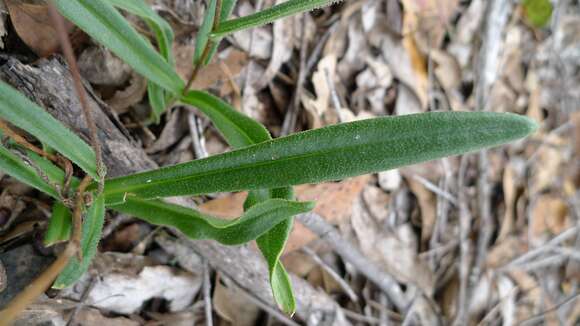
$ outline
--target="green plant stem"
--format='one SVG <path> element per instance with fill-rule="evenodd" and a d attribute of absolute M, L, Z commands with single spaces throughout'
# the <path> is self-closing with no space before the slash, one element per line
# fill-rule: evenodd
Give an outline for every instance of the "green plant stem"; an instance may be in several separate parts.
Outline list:
<path fill-rule="evenodd" d="M 195 62 L 194 60 L 194 66 L 191 74 L 182 92 L 182 96 L 188 92 L 196 78 L 204 63 L 207 59 L 209 55 L 214 44 L 213 40 L 210 39 L 206 44 L 203 51 L 199 61 Z M 212 28 L 212 32 L 218 29 L 220 25 L 220 21 L 222 6 L 222 0 L 216 0 L 216 5 L 214 19 Z"/>

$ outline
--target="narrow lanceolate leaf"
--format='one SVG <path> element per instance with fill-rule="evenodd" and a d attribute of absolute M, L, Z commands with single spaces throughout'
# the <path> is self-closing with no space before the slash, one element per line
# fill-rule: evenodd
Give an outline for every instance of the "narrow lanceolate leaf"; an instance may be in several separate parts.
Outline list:
<path fill-rule="evenodd" d="M 142 173 L 108 180 L 104 186 L 108 202 L 121 202 L 126 195 L 131 194 L 147 199 L 151 198 L 268 188 L 279 188 L 298 184 L 322 182 L 386 170 L 398 167 L 503 144 L 526 136 L 536 129 L 536 124 L 526 117 L 504 113 L 480 112 L 440 112 L 391 117 L 385 117 L 335 125 L 292 135 L 203 159 Z"/>
<path fill-rule="evenodd" d="M 270 283 L 274 299 L 281 310 L 289 315 L 293 314 L 296 308 L 296 302 L 294 296 L 290 278 L 280 260 L 283 251 L 293 226 L 294 217 L 289 217 L 256 239 L 257 244 L 268 264 Z M 258 203 L 262 202 L 271 198 L 279 198 L 292 199 L 294 195 L 292 188 L 280 188 L 282 189 L 260 190 L 250 192 L 244 204 L 244 208 L 247 209 Z"/>
<path fill-rule="evenodd" d="M 204 18 L 201 27 L 200 27 L 196 36 L 195 49 L 193 61 L 194 65 L 205 64 L 200 62 L 200 60 L 209 40 L 209 36 L 214 23 L 216 12 L 216 8 L 217 0 L 210 0 L 208 6 L 205 11 Z"/>
<path fill-rule="evenodd" d="M 43 180 L 30 165 L 26 164 L 22 159 L 15 155 L 2 145 L 0 143 L 0 170 L 9 175 L 22 182 L 55 198 L 59 197 L 56 190 Z"/>
<path fill-rule="evenodd" d="M 80 263 L 76 256 L 71 258 L 68 264 L 54 283 L 52 287 L 59 289 L 65 288 L 73 284 L 87 271 L 94 256 L 96 255 L 104 222 L 104 217 L 105 211 L 103 194 L 101 194 L 94 199 L 94 203 L 89 208 L 84 219 L 82 229 L 82 238 L 81 242 L 82 260 Z"/>
<path fill-rule="evenodd" d="M 232 221 L 215 218 L 184 207 L 155 200 L 150 201 L 131 196 L 126 199 L 125 203 L 111 207 L 112 209 L 135 216 L 152 224 L 175 227 L 192 239 L 212 239 L 226 245 L 239 245 L 255 239 L 277 224 L 291 216 L 309 211 L 313 208 L 312 202 L 299 202 L 276 199 L 266 201 L 256 205 L 250 209 L 241 217 Z"/>
<path fill-rule="evenodd" d="M 234 8 L 237 1 L 238 0 L 222 0 L 222 9 L 220 15 L 220 23 L 225 21 L 228 20 L 228 19 L 232 12 Z M 214 38 L 212 43 L 213 43 L 206 61 L 205 60 L 204 64 L 208 64 L 211 60 L 217 51 L 221 38 Z"/>
<path fill-rule="evenodd" d="M 92 177 L 98 179 L 96 171 L 95 154 L 91 147 L 82 140 L 59 121 L 19 92 L 5 83 L 0 81 L 0 118 L 9 122 L 15 126 L 24 130 L 63 155 L 76 164 Z"/>
<path fill-rule="evenodd" d="M 63 203 L 59 202 L 55 202 L 53 206 L 52 213 L 50 220 L 44 239 L 44 246 L 50 246 L 56 243 L 68 240 L 70 236 L 72 227 L 72 215 L 70 211 Z"/>
<path fill-rule="evenodd" d="M 242 114 L 226 103 L 215 97 L 203 92 L 192 91 L 188 93 L 183 102 L 197 107 L 208 116 L 230 145 L 236 149 L 267 141 L 271 139 L 270 135 L 264 126 Z M 288 314 L 292 314 L 295 309 L 295 301 L 289 277 L 279 259 L 289 235 L 293 222 L 293 216 L 289 216 L 257 239 L 258 246 L 268 263 L 270 282 L 274 298 L 281 310 Z M 293 200 L 293 194 L 292 187 L 270 190 L 264 189 L 251 191 L 244 205 L 245 210 L 259 203 L 274 198 Z"/>
<path fill-rule="evenodd" d="M 108 48 L 146 78 L 170 92 L 176 94 L 183 89 L 184 83 L 171 66 L 146 40 L 133 29 L 122 15 L 107 1 L 83 0 L 53 0 L 60 13 L 96 40 Z"/>
<path fill-rule="evenodd" d="M 265 24 L 271 23 L 279 19 L 300 13 L 327 6 L 340 1 L 341 0 L 289 0 L 285 2 L 247 16 L 222 22 L 217 30 L 211 33 L 211 38 L 221 38 L 237 31 L 261 26 Z"/>
<path fill-rule="evenodd" d="M 149 103 L 151 107 L 151 111 L 152 119 L 154 123 L 159 123 L 161 114 L 163 113 L 166 108 L 166 92 L 162 88 L 157 85 L 153 83 L 149 82 L 147 88 Z"/>
<path fill-rule="evenodd" d="M 172 53 L 172 47 L 174 35 L 171 26 L 160 16 L 155 12 L 145 0 L 106 0 L 112 5 L 142 18 L 155 35 L 158 47 L 160 52 L 167 62 L 174 66 L 174 59 Z"/>
<path fill-rule="evenodd" d="M 239 112 L 222 100 L 206 92 L 200 91 L 189 91 L 180 101 L 184 103 L 195 107 L 209 117 L 209 118 L 231 146 L 235 148 L 241 148 L 272 139 L 266 128 L 259 123 L 245 115 Z"/>
<path fill-rule="evenodd" d="M 174 59 L 172 51 L 174 34 L 171 26 L 152 9 L 149 4 L 142 0 L 106 0 L 111 4 L 116 7 L 138 16 L 143 19 L 150 29 L 154 33 L 159 51 L 167 63 L 174 67 Z M 152 111 L 152 121 L 158 124 L 160 116 L 166 108 L 166 100 L 167 94 L 162 87 L 152 82 L 148 82 L 148 96 Z"/>

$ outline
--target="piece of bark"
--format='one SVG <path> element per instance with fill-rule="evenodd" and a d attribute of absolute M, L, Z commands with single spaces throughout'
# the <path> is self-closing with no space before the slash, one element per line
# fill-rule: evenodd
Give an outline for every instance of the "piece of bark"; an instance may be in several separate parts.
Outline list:
<path fill-rule="evenodd" d="M 12 57 L 0 57 L 0 78 L 21 92 L 34 102 L 38 104 L 88 142 L 89 134 L 78 98 L 74 89 L 72 79 L 66 66 L 57 56 L 49 59 L 42 59 L 34 66 L 26 65 Z M 93 95 L 88 98 L 88 103 L 92 110 L 96 125 L 98 129 L 98 136 L 102 146 L 104 164 L 107 166 L 107 176 L 110 177 L 123 175 L 155 168 L 157 166 L 135 142 L 127 138 L 128 133 L 124 129 L 114 118 L 111 114 L 107 114 L 107 109 L 102 109 L 103 103 Z"/>
<path fill-rule="evenodd" d="M 0 57 L 0 78 L 19 90 L 85 139 L 88 139 L 88 133 L 79 102 L 73 87 L 73 82 L 63 61 L 57 57 L 46 60 L 41 60 L 34 66 L 26 65 L 13 58 Z M 258 253 L 244 246 L 224 246 L 212 241 L 188 241 L 184 242 L 201 255 L 207 258 L 211 265 L 227 275 L 240 286 L 253 293 L 262 300 L 275 306 L 269 286 L 266 266 Z M 117 176 L 157 168 L 156 163 L 150 159 L 140 146 L 129 140 L 119 124 L 113 123 L 111 115 L 106 114 L 99 100 L 94 97 L 88 100 L 99 131 L 98 135 L 103 149 L 103 158 L 108 170 L 107 176 Z M 349 324 L 344 319 L 339 307 L 327 294 L 314 288 L 308 283 L 301 279 L 293 277 L 293 286 L 298 300 L 296 313 L 299 317 L 313 325 L 340 325 Z"/>

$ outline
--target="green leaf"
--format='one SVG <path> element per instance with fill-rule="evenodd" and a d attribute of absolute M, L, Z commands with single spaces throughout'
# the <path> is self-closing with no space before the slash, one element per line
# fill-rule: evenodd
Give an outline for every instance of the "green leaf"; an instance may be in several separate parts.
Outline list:
<path fill-rule="evenodd" d="M 70 237 L 72 226 L 72 216 L 70 210 L 61 202 L 54 202 L 51 218 L 44 238 L 44 246 L 50 246 L 56 243 L 68 240 Z"/>
<path fill-rule="evenodd" d="M 195 49 L 193 61 L 194 65 L 198 65 L 201 64 L 205 65 L 207 63 L 200 63 L 201 58 L 209 40 L 209 35 L 213 26 L 215 18 L 217 0 L 210 0 L 208 6 L 205 11 L 204 19 L 200 28 L 196 36 Z"/>
<path fill-rule="evenodd" d="M 231 146 L 235 148 L 245 147 L 271 139 L 270 135 L 266 128 L 259 123 L 245 115 L 237 111 L 227 103 L 216 97 L 206 92 L 191 90 L 180 100 L 185 104 L 193 106 L 197 108 L 202 112 L 209 117 L 209 118 Z"/>
<path fill-rule="evenodd" d="M 165 111 L 167 102 L 166 101 L 166 93 L 162 88 L 151 82 L 148 82 L 147 88 L 149 103 L 151 107 L 151 111 L 152 119 L 154 123 L 159 123 L 160 119 L 160 115 Z"/>
<path fill-rule="evenodd" d="M 337 0 L 290 0 L 285 2 L 247 16 L 226 21 L 220 24 L 219 28 L 211 33 L 210 38 L 222 38 L 237 31 L 261 26 L 265 24 L 271 23 L 279 19 L 307 11 L 327 6 L 337 2 Z"/>
<path fill-rule="evenodd" d="M 526 117 L 505 113 L 481 112 L 438 112 L 392 117 L 384 117 L 335 125 L 299 133 L 208 158 L 137 174 L 108 180 L 104 186 L 108 202 L 121 202 L 126 195 L 131 194 L 147 199 L 151 198 L 246 190 L 255 190 L 263 188 L 278 188 L 300 184 L 337 180 L 353 176 L 381 171 L 503 144 L 526 136 L 537 129 L 537 125 Z"/>
<path fill-rule="evenodd" d="M 278 199 L 270 200 L 256 205 L 249 210 L 241 217 L 232 221 L 215 218 L 184 207 L 155 200 L 150 201 L 131 196 L 126 198 L 125 203 L 110 207 L 120 212 L 135 216 L 152 224 L 175 227 L 192 239 L 212 239 L 226 245 L 238 245 L 253 240 L 274 226 L 290 216 L 306 212 L 312 209 L 313 204 L 309 202 L 297 202 Z"/>
<path fill-rule="evenodd" d="M 58 199 L 58 195 L 55 189 L 54 189 L 40 177 L 32 167 L 27 164 L 20 158 L 11 152 L 0 143 L 0 169 L 9 175 L 24 183 L 49 195 Z"/>
<path fill-rule="evenodd" d="M 252 119 L 240 113 L 223 101 L 207 93 L 193 91 L 188 93 L 183 102 L 197 107 L 206 114 L 222 134 L 228 143 L 234 148 L 241 148 L 272 139 L 264 126 Z M 283 311 L 290 315 L 295 309 L 295 302 L 289 278 L 279 260 L 292 226 L 293 217 L 289 217 L 257 239 L 258 246 L 268 263 L 270 280 L 274 298 Z M 293 188 L 274 189 L 271 194 L 267 188 L 250 192 L 244 206 L 246 210 L 255 205 L 273 198 L 293 200 Z"/>
<path fill-rule="evenodd" d="M 220 23 L 225 21 L 228 19 L 232 12 L 234 8 L 237 1 L 238 0 L 223 0 L 222 5 L 220 17 Z M 217 51 L 221 38 L 214 38 L 212 44 L 209 54 L 206 61 L 202 64 L 206 65 L 209 63 Z"/>
<path fill-rule="evenodd" d="M 523 0 L 522 4 L 523 6 L 526 17 L 531 24 L 537 28 L 541 28 L 547 25 L 550 21 L 552 14 L 553 9 L 552 4 L 550 0 Z"/>
<path fill-rule="evenodd" d="M 152 9 L 147 3 L 142 0 L 106 0 L 112 5 L 142 18 L 155 35 L 159 50 L 165 60 L 173 67 L 175 66 L 174 58 L 172 51 L 174 35 L 171 26 Z M 163 88 L 152 82 L 148 82 L 148 96 L 152 111 L 152 118 L 155 123 L 159 123 L 160 116 L 166 108 L 167 104 L 166 98 L 167 96 Z"/>
<path fill-rule="evenodd" d="M 280 257 L 283 251 L 292 229 L 294 218 L 290 217 L 285 220 L 271 229 L 256 240 L 258 247 L 267 261 L 269 271 L 270 283 L 274 299 L 282 311 L 288 315 L 292 315 L 296 308 L 296 304 L 291 283 L 290 278 L 280 261 Z M 283 188 L 279 189 L 251 191 L 244 204 L 244 208 L 247 209 L 260 202 L 273 198 L 284 198 L 290 200 L 294 197 L 292 188 Z"/>
<path fill-rule="evenodd" d="M 149 42 L 148 42 L 132 28 L 123 16 L 107 1 L 83 0 L 53 0 L 60 12 L 64 16 L 100 43 L 104 45 L 137 71 L 151 81 L 173 94 L 179 94 L 184 87 L 184 83 L 171 66 L 160 54 L 155 51 Z"/>
<path fill-rule="evenodd" d="M 15 126 L 24 130 L 37 138 L 37 139 L 51 147 L 75 163 L 94 179 L 99 179 L 96 170 L 95 154 L 91 147 L 51 115 L 13 88 L 5 83 L 0 81 L 0 119 L 4 119 Z"/>
<path fill-rule="evenodd" d="M 65 288 L 75 283 L 88 269 L 92 260 L 96 254 L 101 236 L 104 220 L 105 211 L 104 200 L 104 196 L 101 194 L 95 198 L 94 202 L 88 210 L 82 226 L 82 238 L 81 243 L 82 259 L 81 263 L 76 256 L 71 258 L 69 262 L 53 284 L 53 288 L 60 289 Z"/>
<path fill-rule="evenodd" d="M 112 5 L 142 18 L 155 35 L 160 52 L 167 62 L 174 66 L 174 59 L 172 53 L 172 47 L 174 36 L 173 30 L 169 24 L 151 8 L 149 4 L 142 0 L 106 0 Z"/>

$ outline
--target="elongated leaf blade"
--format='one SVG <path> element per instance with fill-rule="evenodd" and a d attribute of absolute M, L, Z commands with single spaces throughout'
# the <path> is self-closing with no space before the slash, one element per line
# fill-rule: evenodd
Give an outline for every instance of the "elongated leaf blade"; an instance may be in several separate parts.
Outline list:
<path fill-rule="evenodd" d="M 143 0 L 106 0 L 113 6 L 121 9 L 138 16 L 144 20 L 155 35 L 160 52 L 167 62 L 174 66 L 174 59 L 172 53 L 172 47 L 174 36 L 171 26 L 160 16 Z"/>
<path fill-rule="evenodd" d="M 223 0 L 222 3 L 222 8 L 220 16 L 220 23 L 226 21 L 227 21 L 233 10 L 237 1 L 238 0 Z M 219 38 L 213 38 L 212 46 L 209 54 L 206 61 L 202 64 L 206 65 L 209 63 L 217 51 L 221 38 L 217 37 Z"/>
<path fill-rule="evenodd" d="M 188 208 L 156 200 L 150 201 L 131 196 L 126 199 L 124 204 L 111 206 L 112 209 L 135 216 L 152 224 L 175 227 L 192 239 L 212 239 L 226 245 L 238 245 L 255 239 L 277 224 L 291 216 L 309 211 L 314 205 L 309 202 L 297 202 L 278 199 L 269 200 L 254 206 L 241 217 L 232 221 L 224 220 L 209 216 Z"/>
<path fill-rule="evenodd" d="M 95 198 L 93 205 L 87 211 L 86 217 L 83 222 L 82 231 L 81 249 L 82 253 L 82 259 L 81 263 L 76 256 L 71 258 L 68 264 L 55 281 L 52 287 L 59 289 L 65 288 L 75 283 L 88 269 L 92 260 L 96 254 L 101 235 L 104 222 L 105 208 L 103 195 L 100 195 Z"/>
<path fill-rule="evenodd" d="M 137 33 L 114 7 L 108 1 L 82 0 L 54 0 L 60 13 L 100 43 L 107 47 L 139 73 L 151 81 L 173 94 L 178 94 L 184 87 L 184 83 L 168 62 L 163 59 L 144 38 Z"/>
<path fill-rule="evenodd" d="M 0 80 L 0 118 L 9 122 L 15 126 L 24 130 L 68 158 L 82 169 L 93 178 L 98 179 L 96 171 L 96 160 L 94 152 L 91 147 L 51 115 L 13 88 Z"/>
<path fill-rule="evenodd" d="M 207 158 L 143 173 L 108 180 L 105 187 L 108 201 L 122 201 L 124 196 L 131 194 L 146 198 L 151 198 L 267 188 L 277 188 L 300 184 L 321 182 L 381 171 L 398 167 L 503 144 L 526 136 L 536 129 L 536 124 L 527 118 L 513 114 L 485 112 L 438 112 L 392 117 L 385 117 L 335 125 L 288 136 Z"/>
<path fill-rule="evenodd" d="M 222 134 L 228 143 L 234 148 L 240 148 L 270 140 L 271 138 L 265 127 L 256 121 L 247 117 L 219 99 L 206 93 L 192 91 L 181 101 L 197 107 L 206 114 Z M 293 217 L 289 217 L 262 235 L 257 240 L 258 246 L 268 263 L 270 282 L 274 298 L 281 310 L 288 314 L 292 314 L 296 306 L 290 281 L 286 272 L 279 259 L 289 235 L 293 221 Z M 273 198 L 292 200 L 293 196 L 292 188 L 284 188 L 271 191 L 266 189 L 251 191 L 244 205 L 246 210 L 255 205 Z"/>
<path fill-rule="evenodd" d="M 152 115 L 152 119 L 154 123 L 159 123 L 161 114 L 163 113 L 166 108 L 167 103 L 166 102 L 166 96 L 165 98 L 166 92 L 161 88 L 153 83 L 149 82 L 147 86 L 148 97 L 151 108 Z"/>
<path fill-rule="evenodd" d="M 262 235 L 256 241 L 258 247 L 267 261 L 268 265 L 271 289 L 275 300 L 281 310 L 289 315 L 293 314 L 296 308 L 296 304 L 291 283 L 290 278 L 280 261 L 280 257 L 289 238 L 293 225 L 294 218 L 291 216 Z M 294 193 L 292 187 L 287 188 L 273 189 L 269 190 L 263 189 L 250 192 L 244 204 L 244 209 L 247 209 L 258 203 L 274 198 L 280 198 L 290 200 L 294 199 Z"/>
<path fill-rule="evenodd" d="M 213 38 L 221 38 L 238 31 L 264 25 L 279 19 L 300 13 L 327 6 L 340 1 L 334 0 L 289 0 L 285 2 L 247 16 L 226 21 L 220 24 L 219 28 L 210 35 Z"/>
<path fill-rule="evenodd" d="M 53 206 L 52 213 L 50 220 L 44 239 L 44 246 L 50 246 L 56 243 L 68 240 L 70 237 L 72 226 L 72 215 L 70 211 L 63 203 L 59 202 L 55 202 Z"/>
<path fill-rule="evenodd" d="M 209 118 L 231 146 L 235 148 L 240 148 L 266 141 L 271 139 L 270 134 L 264 126 L 245 115 L 239 112 L 222 100 L 206 92 L 191 90 L 180 100 L 184 103 L 195 107 L 209 117 Z"/>
<path fill-rule="evenodd" d="M 58 195 L 57 192 L 37 174 L 33 168 L 24 162 L 19 157 L 12 153 L 0 143 L 0 169 L 9 175 L 24 183 L 49 195 L 57 199 Z"/>
<path fill-rule="evenodd" d="M 194 65 L 202 64 L 200 60 L 206 47 L 209 40 L 209 36 L 214 23 L 215 18 L 217 1 L 215 0 L 210 0 L 205 12 L 203 21 L 201 26 L 196 36 L 195 49 L 193 61 Z"/>

